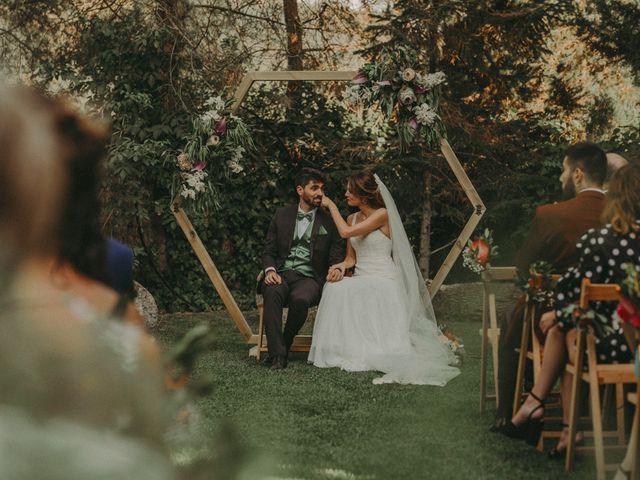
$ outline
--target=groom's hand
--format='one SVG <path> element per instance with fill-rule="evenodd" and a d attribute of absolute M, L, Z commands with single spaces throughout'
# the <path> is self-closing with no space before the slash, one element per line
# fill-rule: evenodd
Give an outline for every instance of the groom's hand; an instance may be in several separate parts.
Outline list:
<path fill-rule="evenodd" d="M 265 279 L 264 281 L 265 285 L 274 285 L 281 284 L 282 280 L 280 276 L 276 271 L 272 270 L 271 270 L 265 275 Z"/>
<path fill-rule="evenodd" d="M 330 269 L 326 279 L 327 279 L 328 282 L 337 282 L 343 279 L 344 275 L 344 272 L 341 266 L 334 266 L 330 268 Z"/>

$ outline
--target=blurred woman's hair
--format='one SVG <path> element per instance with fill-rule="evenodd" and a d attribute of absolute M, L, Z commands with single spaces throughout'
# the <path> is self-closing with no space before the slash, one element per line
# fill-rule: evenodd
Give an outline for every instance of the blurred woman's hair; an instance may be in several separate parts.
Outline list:
<path fill-rule="evenodd" d="M 105 268 L 106 260 L 106 245 L 101 226 L 101 207 L 99 197 L 99 192 L 102 175 L 102 162 L 105 158 L 108 135 L 106 127 L 79 114 L 63 98 L 55 101 L 56 108 L 55 131 L 57 138 L 63 149 L 62 165 L 68 178 L 68 184 L 62 200 L 62 212 L 60 222 L 58 258 L 62 262 L 68 262 L 79 272 L 98 281 L 107 282 L 108 278 Z"/>
<path fill-rule="evenodd" d="M 353 175 L 348 178 L 348 188 L 349 192 L 358 197 L 364 203 L 373 208 L 383 208 L 385 205 L 381 195 L 376 181 L 373 174 L 368 171 L 363 171 Z"/>
<path fill-rule="evenodd" d="M 612 177 L 607 191 L 605 205 L 602 217 L 603 222 L 611 224 L 613 230 L 619 234 L 625 235 L 632 231 L 639 230 L 636 221 L 640 219 L 640 166 L 630 164 L 619 169 Z"/>
<path fill-rule="evenodd" d="M 56 252 L 58 246 L 55 241 L 63 192 L 66 186 L 66 176 L 60 160 L 64 150 L 57 140 L 54 132 L 55 118 L 52 101 L 33 89 L 22 86 L 0 85 L 0 272 L 4 276 L 12 271 L 23 257 L 35 254 Z"/>

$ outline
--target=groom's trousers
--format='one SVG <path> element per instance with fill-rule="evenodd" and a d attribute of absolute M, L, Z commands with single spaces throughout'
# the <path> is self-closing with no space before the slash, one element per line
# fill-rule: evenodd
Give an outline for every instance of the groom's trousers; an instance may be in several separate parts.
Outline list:
<path fill-rule="evenodd" d="M 268 352 L 270 356 L 286 356 L 296 335 L 303 325 L 307 317 L 309 307 L 319 303 L 321 292 L 321 286 L 314 278 L 306 277 L 294 271 L 289 270 L 278 273 L 282 279 L 282 283 L 278 285 L 264 285 L 262 290 L 264 310 L 264 323 L 267 339 Z M 283 308 L 287 305 L 289 310 L 283 334 L 282 323 Z"/>

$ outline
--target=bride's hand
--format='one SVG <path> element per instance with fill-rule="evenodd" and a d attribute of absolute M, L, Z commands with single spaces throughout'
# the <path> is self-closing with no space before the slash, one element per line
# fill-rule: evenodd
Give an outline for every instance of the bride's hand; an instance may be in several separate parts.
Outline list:
<path fill-rule="evenodd" d="M 329 208 L 329 206 L 333 203 L 331 199 L 325 195 L 325 196 L 322 197 L 321 206 L 324 208 Z"/>
<path fill-rule="evenodd" d="M 326 280 L 329 282 L 337 282 L 343 279 L 345 270 L 344 264 L 340 263 L 341 264 L 336 264 L 330 267 Z"/>

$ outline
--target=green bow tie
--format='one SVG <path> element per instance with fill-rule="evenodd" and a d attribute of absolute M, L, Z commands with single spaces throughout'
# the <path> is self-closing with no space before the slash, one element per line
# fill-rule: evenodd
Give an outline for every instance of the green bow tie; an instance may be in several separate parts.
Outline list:
<path fill-rule="evenodd" d="M 302 221 L 300 220 L 307 219 L 308 221 L 312 221 L 313 217 L 313 212 L 306 213 L 298 212 L 297 215 L 297 221 Z"/>

